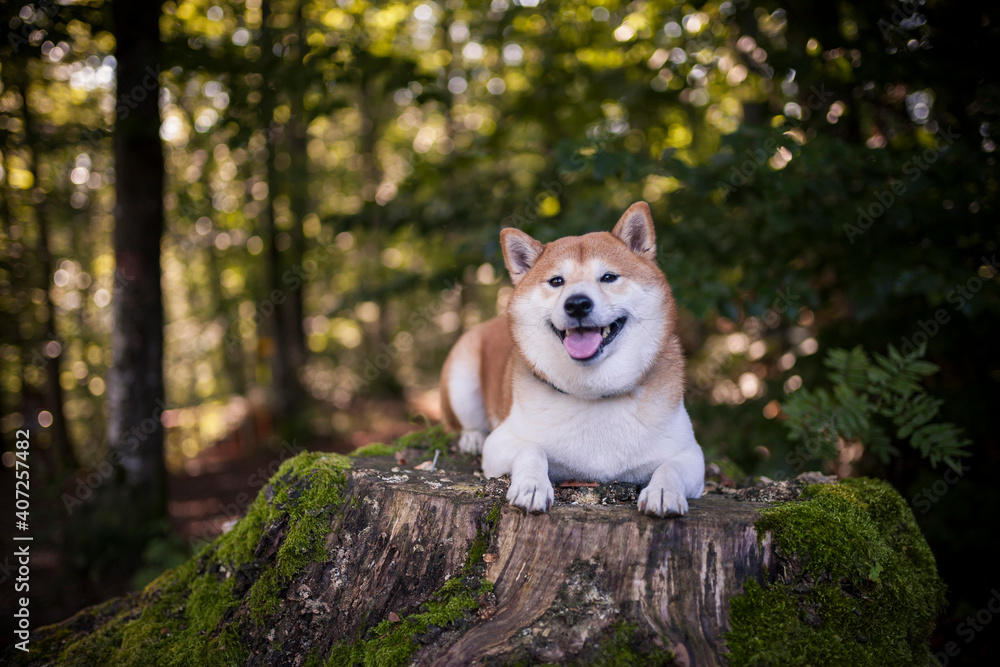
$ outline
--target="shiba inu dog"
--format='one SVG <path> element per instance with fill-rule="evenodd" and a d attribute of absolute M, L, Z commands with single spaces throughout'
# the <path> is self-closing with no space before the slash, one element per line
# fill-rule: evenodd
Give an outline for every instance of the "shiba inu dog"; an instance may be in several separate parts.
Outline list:
<path fill-rule="evenodd" d="M 467 330 L 451 350 L 441 374 L 442 409 L 449 427 L 460 430 L 459 449 L 482 454 L 483 471 L 489 478 L 511 473 L 508 502 L 531 512 L 546 512 L 554 501 L 553 481 L 576 480 L 621 481 L 645 484 L 638 501 L 639 510 L 655 517 L 686 513 L 688 499 L 702 495 L 705 461 L 683 402 L 685 364 L 676 329 L 676 309 L 670 286 L 655 262 L 655 232 L 648 204 L 640 202 L 630 206 L 611 231 L 563 238 L 544 245 L 516 228 L 501 230 L 504 259 L 515 287 L 506 314 Z"/>

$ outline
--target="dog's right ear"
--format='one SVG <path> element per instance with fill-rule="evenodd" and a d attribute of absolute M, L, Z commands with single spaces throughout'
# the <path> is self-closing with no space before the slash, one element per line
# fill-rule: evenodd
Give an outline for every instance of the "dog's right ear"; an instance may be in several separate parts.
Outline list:
<path fill-rule="evenodd" d="M 544 245 L 524 232 L 514 228 L 506 228 L 501 230 L 501 242 L 505 263 L 515 287 L 534 264 L 544 249 Z"/>

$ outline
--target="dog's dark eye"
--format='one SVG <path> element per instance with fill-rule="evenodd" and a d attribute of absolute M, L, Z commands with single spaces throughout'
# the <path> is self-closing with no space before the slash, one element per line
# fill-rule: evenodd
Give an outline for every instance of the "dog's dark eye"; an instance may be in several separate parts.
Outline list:
<path fill-rule="evenodd" d="M 549 279 L 548 283 L 553 287 L 559 287 L 564 284 L 564 280 L 561 276 L 556 276 L 550 279 Z"/>
<path fill-rule="evenodd" d="M 619 276 L 616 274 L 609 272 L 603 275 L 600 280 L 604 283 L 611 283 L 617 280 Z"/>

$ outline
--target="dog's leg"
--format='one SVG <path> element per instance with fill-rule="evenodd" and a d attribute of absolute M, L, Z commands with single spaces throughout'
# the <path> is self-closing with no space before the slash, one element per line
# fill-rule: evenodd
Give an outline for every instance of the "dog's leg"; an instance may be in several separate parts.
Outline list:
<path fill-rule="evenodd" d="M 477 454 L 481 452 L 483 444 L 487 433 L 483 430 L 467 430 L 463 429 L 460 435 L 458 443 L 459 450 L 466 453 Z"/>
<path fill-rule="evenodd" d="M 511 505 L 519 507 L 529 512 L 546 512 L 554 501 L 554 490 L 548 475 L 548 462 L 545 453 L 539 445 L 527 444 L 521 439 L 513 436 L 502 425 L 497 430 L 490 434 L 484 446 L 483 457 L 483 469 L 486 476 L 491 478 L 510 473 L 511 483 L 506 497 Z"/>
<path fill-rule="evenodd" d="M 549 462 L 541 448 L 532 445 L 522 449 L 513 459 L 510 474 L 510 487 L 507 491 L 507 499 L 510 504 L 529 512 L 547 512 L 555 500 L 555 492 L 549 479 Z"/>
<path fill-rule="evenodd" d="M 648 515 L 660 517 L 685 514 L 688 510 L 687 498 L 700 497 L 704 481 L 704 456 L 697 444 L 687 447 L 681 452 L 660 465 L 653 473 L 649 483 L 642 491 L 638 499 L 638 509 Z"/>
<path fill-rule="evenodd" d="M 447 404 L 461 429 L 458 446 L 461 452 L 478 454 L 482 451 L 484 440 L 490 428 L 482 394 L 478 348 L 478 340 L 467 334 L 458 342 L 450 355 L 443 380 L 446 385 Z"/>
<path fill-rule="evenodd" d="M 507 498 L 511 505 L 517 506 L 529 512 L 547 512 L 554 501 L 554 489 L 548 477 L 548 465 L 547 458 L 542 449 L 536 446 L 526 446 L 512 460 L 511 483 L 507 494 Z"/>

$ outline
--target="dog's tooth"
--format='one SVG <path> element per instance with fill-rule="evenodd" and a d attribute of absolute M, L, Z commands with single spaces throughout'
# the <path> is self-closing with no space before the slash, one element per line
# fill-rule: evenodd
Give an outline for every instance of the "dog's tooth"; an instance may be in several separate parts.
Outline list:
<path fill-rule="evenodd" d="M 606 338 L 609 336 L 610 332 L 610 326 L 607 326 L 602 329 L 602 338 Z"/>

